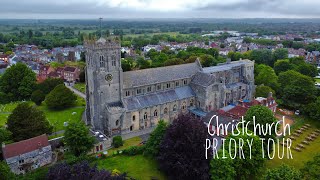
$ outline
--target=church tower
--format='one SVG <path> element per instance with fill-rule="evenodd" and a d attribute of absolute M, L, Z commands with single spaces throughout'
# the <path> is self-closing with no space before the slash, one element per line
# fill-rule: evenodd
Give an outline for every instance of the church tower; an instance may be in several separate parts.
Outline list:
<path fill-rule="evenodd" d="M 119 41 L 112 39 L 107 40 L 101 37 L 99 40 L 87 40 L 84 44 L 86 52 L 86 114 L 87 124 L 91 124 L 93 128 L 99 130 L 103 131 L 108 135 L 114 127 L 113 126 L 116 122 L 119 118 L 112 117 L 108 111 L 109 107 L 117 106 L 121 107 L 122 75 L 120 45 Z"/>

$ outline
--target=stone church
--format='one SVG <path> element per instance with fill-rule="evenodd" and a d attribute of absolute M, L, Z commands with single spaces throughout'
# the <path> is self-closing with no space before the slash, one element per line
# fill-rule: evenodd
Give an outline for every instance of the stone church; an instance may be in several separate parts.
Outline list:
<path fill-rule="evenodd" d="M 255 89 L 254 82 L 254 62 L 249 60 L 244 60 L 229 62 L 215 66 L 203 68 L 198 60 L 193 63 L 146 69 L 133 71 L 123 72 L 121 65 L 120 43 L 114 40 L 107 40 L 101 37 L 98 41 L 89 40 L 85 42 L 86 54 L 86 96 L 87 100 L 86 115 L 87 123 L 92 125 L 93 129 L 100 130 L 110 136 L 118 134 L 123 135 L 128 133 L 135 132 L 154 127 L 160 119 L 170 122 L 180 114 L 189 112 L 203 118 L 208 112 L 215 111 L 230 104 L 236 104 L 240 99 L 245 100 L 252 100 Z"/>

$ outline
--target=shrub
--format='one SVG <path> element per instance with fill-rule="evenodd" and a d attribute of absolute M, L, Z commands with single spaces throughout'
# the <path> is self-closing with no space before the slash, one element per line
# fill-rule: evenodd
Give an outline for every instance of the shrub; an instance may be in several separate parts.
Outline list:
<path fill-rule="evenodd" d="M 45 94 L 40 90 L 37 90 L 33 92 L 31 96 L 31 100 L 37 105 L 40 105 L 45 98 Z"/>
<path fill-rule="evenodd" d="M 67 88 L 64 84 L 59 84 L 61 85 L 56 86 L 46 97 L 45 101 L 47 106 L 51 109 L 61 109 L 70 106 L 74 105 L 77 98 L 72 91 Z"/>
<path fill-rule="evenodd" d="M 140 154 L 144 154 L 143 153 L 145 149 L 145 146 L 144 145 L 142 146 L 132 146 L 124 150 L 123 151 L 122 153 L 126 155 L 132 156 Z"/>
<path fill-rule="evenodd" d="M 121 136 L 115 136 L 114 138 L 113 136 L 113 141 L 112 145 L 116 148 L 121 147 L 119 146 L 123 146 L 123 141 Z"/>

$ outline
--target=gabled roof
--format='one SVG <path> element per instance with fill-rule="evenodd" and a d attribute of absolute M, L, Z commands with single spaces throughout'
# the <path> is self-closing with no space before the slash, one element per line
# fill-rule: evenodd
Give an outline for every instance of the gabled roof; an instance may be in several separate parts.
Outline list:
<path fill-rule="evenodd" d="M 189 86 L 183 86 L 185 87 L 180 87 L 175 89 L 148 94 L 139 96 L 134 96 L 126 98 L 123 99 L 124 106 L 125 106 L 128 111 L 136 110 L 137 109 L 141 109 L 171 102 L 188 98 L 193 97 L 195 94 Z"/>
<path fill-rule="evenodd" d="M 74 67 L 70 67 L 68 66 L 64 68 L 64 71 L 75 72 L 76 69 L 78 69 Z"/>
<path fill-rule="evenodd" d="M 163 67 L 146 69 L 142 70 L 124 72 L 123 75 L 123 87 L 124 89 L 128 88 L 137 87 L 141 86 L 154 84 L 163 82 L 167 82 L 181 79 L 190 78 L 202 69 L 199 63 L 200 62 L 195 61 L 197 62 L 192 63 L 177 65 Z"/>
<path fill-rule="evenodd" d="M 5 146 L 2 150 L 4 159 L 7 159 L 13 157 L 30 152 L 49 145 L 48 139 L 47 135 L 44 134 L 30 139 L 25 140 L 10 144 L 6 145 Z"/>

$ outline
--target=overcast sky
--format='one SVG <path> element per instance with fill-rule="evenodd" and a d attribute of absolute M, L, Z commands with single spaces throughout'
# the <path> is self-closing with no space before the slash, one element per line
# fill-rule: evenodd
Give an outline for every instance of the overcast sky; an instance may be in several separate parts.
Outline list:
<path fill-rule="evenodd" d="M 320 0 L 22 0 L 18 1 L 10 0 L 0 0 L 0 19 L 14 18 L 25 19 L 29 18 L 36 19 L 90 19 L 99 17 L 108 18 L 320 18 Z"/>

